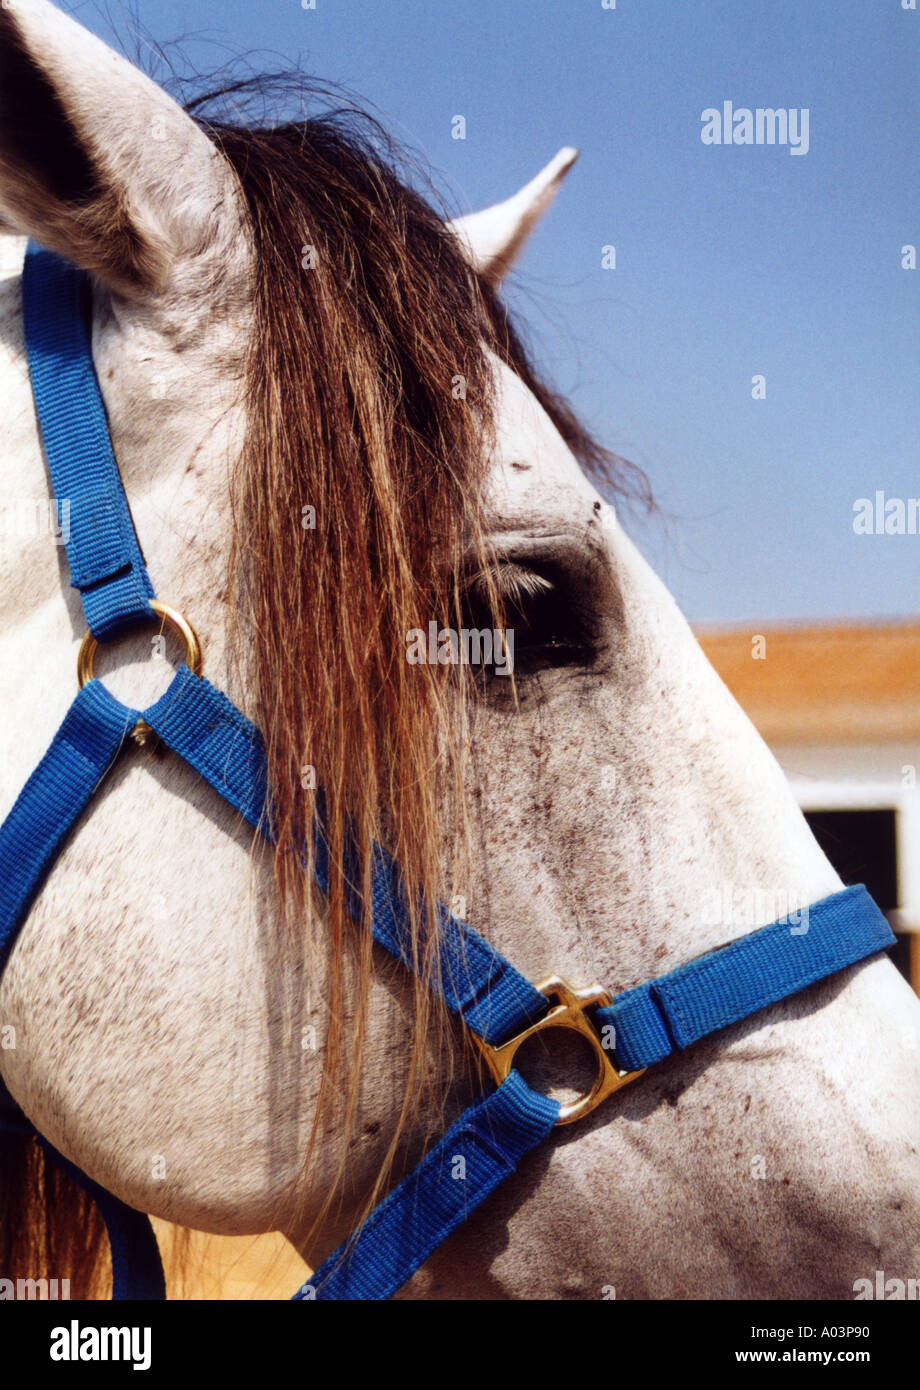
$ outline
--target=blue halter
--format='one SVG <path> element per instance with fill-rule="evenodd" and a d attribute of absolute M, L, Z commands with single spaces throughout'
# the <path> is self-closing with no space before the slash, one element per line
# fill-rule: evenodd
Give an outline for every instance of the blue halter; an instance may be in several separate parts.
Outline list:
<path fill-rule="evenodd" d="M 444 1001 L 477 1038 L 496 1086 L 466 1112 L 293 1298 L 361 1300 L 387 1299 L 558 1124 L 576 1120 L 655 1062 L 893 944 L 894 935 L 864 887 L 857 885 L 810 906 L 806 931 L 778 921 L 612 999 L 599 989 L 577 990 L 555 978 L 533 986 L 471 928 L 440 908 L 438 938 Z M 143 712 L 123 706 L 94 678 L 82 685 L 45 755 L 28 780 L 0 831 L 0 974 L 30 907 L 70 832 L 131 735 L 151 730 L 266 837 L 271 837 L 264 745 L 259 732 L 225 696 L 197 674 L 190 656 L 159 701 Z M 91 354 L 88 282 L 83 274 L 45 249 L 29 246 L 23 277 L 23 311 L 31 380 L 54 496 L 69 499 L 71 536 L 66 546 L 73 585 L 80 591 L 90 635 L 101 641 L 156 618 L 156 604 L 117 467 Z M 114 1271 L 113 1298 L 164 1298 L 166 1285 L 150 1221 L 86 1177 L 38 1136 L 46 1149 L 98 1201 L 109 1233 Z M 525 1038 L 551 1027 L 575 1029 L 590 1042 L 597 1060 L 597 1079 L 587 1095 L 568 1107 L 531 1089 L 513 1067 L 514 1054 Z M 413 966 L 399 869 L 384 849 L 375 846 L 372 878 L 374 939 L 408 968 Z M 0 1082 L 0 1127 L 14 1133 L 37 1133 Z M 319 826 L 316 832 L 316 876 L 321 889 L 328 889 L 328 858 Z"/>

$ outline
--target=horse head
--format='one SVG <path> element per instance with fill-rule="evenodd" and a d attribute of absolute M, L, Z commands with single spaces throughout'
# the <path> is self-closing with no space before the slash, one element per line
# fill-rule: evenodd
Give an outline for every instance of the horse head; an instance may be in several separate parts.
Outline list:
<path fill-rule="evenodd" d="M 295 857 L 323 791 L 334 849 L 356 828 L 360 878 L 373 841 L 386 843 L 413 884 L 419 946 L 426 905 L 444 897 L 524 973 L 627 989 L 840 888 L 771 753 L 711 668 L 674 601 L 629 538 L 617 510 L 634 477 L 602 449 L 533 367 L 500 301 L 501 282 L 575 158 L 567 147 L 507 204 L 451 222 L 396 172 L 379 133 L 331 116 L 253 128 L 183 109 L 148 78 L 44 0 L 19 0 L 0 11 L 0 219 L 13 238 L 32 237 L 91 276 L 94 360 L 140 543 L 161 593 L 187 610 L 204 640 L 206 669 L 263 728 L 279 827 L 273 854 L 184 766 L 149 748 L 126 757 L 74 833 L 30 914 L 0 985 L 0 1019 L 16 1043 L 0 1052 L 3 1080 L 29 1118 L 64 1154 L 134 1207 L 204 1230 L 242 1234 L 282 1228 L 314 1264 L 334 1246 L 391 1172 L 411 1161 L 479 1083 L 474 1053 L 420 984 L 389 967 L 347 911 L 345 859 L 333 855 L 331 893 L 319 900 Z M 579 1130 L 578 1143 L 559 1139 L 414 1278 L 408 1296 L 651 1296 L 844 1296 L 880 1263 L 896 1272 L 916 1253 L 918 1127 L 902 1097 L 920 1078 L 917 1001 L 889 962 L 876 958 L 767 1010 L 647 1075 Z M 68 706 L 82 619 L 50 537 L 6 533 L 0 546 L 0 799 L 6 812 Z M 18 272 L 0 285 L 4 414 L 0 501 L 48 495 L 23 351 Z M 146 637 L 99 667 L 121 697 L 150 703 L 158 676 Z M 754 920 L 727 920 L 725 884 L 761 903 Z"/>

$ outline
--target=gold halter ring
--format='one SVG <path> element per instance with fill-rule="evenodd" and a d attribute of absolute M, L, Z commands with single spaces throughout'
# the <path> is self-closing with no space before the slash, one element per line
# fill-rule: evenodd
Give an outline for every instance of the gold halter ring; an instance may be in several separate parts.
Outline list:
<path fill-rule="evenodd" d="M 608 1006 L 612 997 L 599 985 L 577 989 L 559 976 L 551 976 L 536 984 L 537 992 L 560 1001 L 538 1021 L 499 1047 L 490 1045 L 476 1034 L 472 1035 L 495 1081 L 500 1085 L 510 1074 L 516 1053 L 523 1043 L 538 1033 L 561 1028 L 574 1031 L 589 1043 L 595 1055 L 598 1070 L 591 1088 L 575 1101 L 561 1104 L 557 1125 L 569 1124 L 589 1114 L 609 1096 L 642 1075 L 645 1069 L 627 1072 L 618 1069 L 585 1011 L 598 1006 Z"/>
<path fill-rule="evenodd" d="M 161 632 L 166 625 L 181 637 L 185 646 L 184 664 L 196 675 L 200 674 L 202 659 L 201 644 L 194 629 L 182 613 L 158 600 L 150 599 L 149 606 L 161 619 Z M 94 660 L 99 642 L 88 629 L 79 648 L 77 667 L 78 682 L 81 688 L 94 678 Z M 154 737 L 152 728 L 141 718 L 130 733 L 133 740 L 142 746 L 149 744 Z"/>

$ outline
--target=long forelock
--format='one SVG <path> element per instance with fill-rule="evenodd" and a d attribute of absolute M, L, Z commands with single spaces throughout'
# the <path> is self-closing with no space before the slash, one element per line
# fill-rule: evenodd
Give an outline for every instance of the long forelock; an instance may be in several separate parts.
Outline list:
<path fill-rule="evenodd" d="M 432 1000 L 439 957 L 427 928 L 445 887 L 465 880 L 468 847 L 463 803 L 469 671 L 407 663 L 406 633 L 429 625 L 462 628 L 461 574 L 472 569 L 493 605 L 493 627 L 501 627 L 501 595 L 492 587 L 483 500 L 494 432 L 494 354 L 513 369 L 542 403 L 583 465 L 598 476 L 613 463 L 564 402 L 539 380 L 497 296 L 472 270 L 444 217 L 401 174 L 377 125 L 350 110 L 318 119 L 246 128 L 198 117 L 236 173 L 249 216 L 255 263 L 255 326 L 248 371 L 248 437 L 234 484 L 235 529 L 231 568 L 246 683 L 266 740 L 277 843 L 275 863 L 282 929 L 301 932 L 312 919 L 302 862 L 310 866 L 317 783 L 328 809 L 331 879 L 325 931 L 330 1024 L 314 1144 L 321 1138 L 337 1086 L 350 1115 L 360 1076 L 366 988 L 372 965 L 368 916 L 354 930 L 344 876 L 345 846 L 353 835 L 364 901 L 369 904 L 371 847 L 384 840 L 399 861 L 408 889 L 410 927 L 422 970 L 414 985 L 415 1041 L 403 1110 L 417 1110 L 419 1085 L 446 1030 L 443 1012 Z M 358 997 L 347 997 L 346 978 L 359 980 Z M 315 532 L 301 523 L 313 508 Z M 445 837 L 445 803 L 453 837 Z"/>
<path fill-rule="evenodd" d="M 302 861 L 310 867 L 317 786 L 323 790 L 331 872 L 324 936 L 330 1023 L 324 1062 L 324 1089 L 313 1130 L 317 1143 L 338 1095 L 357 1095 L 367 984 L 371 969 L 369 921 L 352 922 L 344 868 L 347 842 L 367 904 L 373 843 L 385 842 L 396 855 L 406 881 L 411 930 L 424 974 L 436 971 L 438 957 L 420 924 L 434 921 L 444 865 L 443 796 L 458 800 L 465 754 L 457 723 L 466 674 L 406 662 L 406 632 L 429 622 L 459 626 L 457 577 L 468 548 L 482 545 L 482 500 L 492 414 L 491 317 L 480 286 L 443 219 L 402 179 L 374 141 L 348 120 L 333 118 L 248 130 L 206 121 L 205 127 L 235 171 L 249 215 L 254 255 L 254 330 L 248 370 L 248 436 L 233 485 L 235 520 L 231 573 L 244 678 L 266 741 L 277 847 L 275 861 L 281 929 L 302 933 L 312 919 Z M 415 984 L 416 1041 L 406 1086 L 416 1094 L 444 1020 L 424 977 Z M 358 997 L 347 997 L 346 979 L 358 980 Z"/>

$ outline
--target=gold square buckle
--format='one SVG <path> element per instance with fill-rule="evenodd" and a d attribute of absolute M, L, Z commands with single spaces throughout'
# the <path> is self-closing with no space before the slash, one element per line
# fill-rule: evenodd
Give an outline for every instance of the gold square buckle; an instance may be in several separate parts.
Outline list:
<path fill-rule="evenodd" d="M 536 1034 L 554 1028 L 570 1029 L 585 1038 L 593 1049 L 598 1065 L 597 1075 L 590 1090 L 572 1102 L 561 1104 L 557 1125 L 569 1124 L 588 1115 L 609 1096 L 642 1075 L 645 1069 L 632 1072 L 619 1071 L 614 1065 L 611 1052 L 606 1049 L 585 1010 L 612 1003 L 609 994 L 598 985 L 578 989 L 557 976 L 550 976 L 534 986 L 540 993 L 559 1001 L 544 1017 L 502 1045 L 494 1047 L 477 1035 L 473 1035 L 491 1073 L 498 1085 L 504 1081 L 512 1069 L 515 1055 L 523 1043 Z"/>

